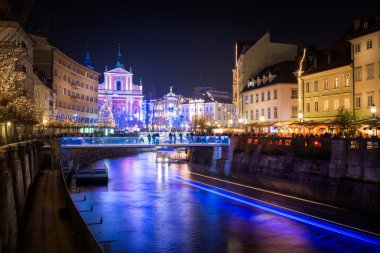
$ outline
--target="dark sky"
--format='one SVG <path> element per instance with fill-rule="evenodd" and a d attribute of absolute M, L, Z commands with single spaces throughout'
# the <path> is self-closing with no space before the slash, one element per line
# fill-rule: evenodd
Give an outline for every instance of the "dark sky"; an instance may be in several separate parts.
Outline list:
<path fill-rule="evenodd" d="M 142 78 L 144 92 L 153 91 L 158 95 L 168 92 L 169 86 L 174 85 L 174 92 L 190 96 L 193 85 L 213 86 L 218 89 L 231 92 L 232 74 L 231 70 L 234 63 L 234 45 L 236 40 L 258 40 L 264 33 L 266 28 L 270 28 L 272 41 L 294 43 L 302 47 L 309 44 L 317 44 L 319 48 L 327 47 L 343 32 L 351 25 L 355 16 L 360 15 L 367 16 L 380 6 L 376 1 L 357 4 L 346 3 L 339 8 L 326 8 L 327 1 L 304 1 L 300 4 L 283 1 L 279 3 L 237 0 L 203 1 L 136 0 L 132 1 L 94 1 L 80 0 L 52 1 L 34 0 L 27 24 L 27 31 L 47 36 L 51 42 L 76 60 L 83 63 L 87 43 L 89 44 L 94 67 L 98 71 L 103 73 L 105 65 L 113 68 L 118 43 L 120 43 L 123 57 L 127 70 L 131 65 L 135 84 Z"/>

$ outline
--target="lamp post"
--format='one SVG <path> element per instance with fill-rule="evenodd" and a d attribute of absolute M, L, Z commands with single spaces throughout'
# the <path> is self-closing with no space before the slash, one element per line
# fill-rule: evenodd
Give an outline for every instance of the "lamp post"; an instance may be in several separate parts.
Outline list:
<path fill-rule="evenodd" d="M 299 122 L 303 122 L 303 113 L 301 112 L 299 112 L 298 115 Z"/>
<path fill-rule="evenodd" d="M 260 133 L 263 133 L 263 128 L 262 124 L 264 123 L 265 119 L 265 118 L 262 114 L 260 117 L 260 125 L 261 123 L 260 129 Z"/>
<path fill-rule="evenodd" d="M 373 118 L 373 126 L 375 129 L 375 133 L 377 137 L 377 127 L 375 125 L 375 115 L 377 111 L 377 110 L 376 106 L 372 105 L 370 110 L 372 114 Z"/>

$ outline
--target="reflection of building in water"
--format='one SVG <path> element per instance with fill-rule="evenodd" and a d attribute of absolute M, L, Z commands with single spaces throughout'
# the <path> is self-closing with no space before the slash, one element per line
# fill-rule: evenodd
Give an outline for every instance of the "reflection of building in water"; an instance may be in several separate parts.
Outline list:
<path fill-rule="evenodd" d="M 120 46 L 116 58 L 115 68 L 104 72 L 104 82 L 99 84 L 99 107 L 101 107 L 106 101 L 112 110 L 113 115 L 116 127 L 121 128 L 140 126 L 143 118 L 142 111 L 142 105 L 143 99 L 141 82 L 137 85 L 133 83 L 133 74 L 131 70 L 129 71 L 125 70 L 121 57 Z"/>

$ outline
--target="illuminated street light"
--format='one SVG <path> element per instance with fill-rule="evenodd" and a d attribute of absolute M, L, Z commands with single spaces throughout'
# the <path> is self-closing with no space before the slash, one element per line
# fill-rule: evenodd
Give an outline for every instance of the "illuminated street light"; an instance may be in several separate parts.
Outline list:
<path fill-rule="evenodd" d="M 377 111 L 377 110 L 376 106 L 371 106 L 371 109 L 370 110 L 373 116 L 373 118 L 375 118 L 375 114 Z"/>
<path fill-rule="evenodd" d="M 265 117 L 264 116 L 260 116 L 260 121 L 262 124 L 265 120 Z"/>
<path fill-rule="evenodd" d="M 372 105 L 370 110 L 372 114 L 373 118 L 373 127 L 376 129 L 372 131 L 374 131 L 376 136 L 377 136 L 377 128 L 375 124 L 375 115 L 377 111 L 377 110 L 376 106 Z"/>
<path fill-rule="evenodd" d="M 299 112 L 298 117 L 299 121 L 302 122 L 303 120 L 303 113 L 301 112 Z"/>

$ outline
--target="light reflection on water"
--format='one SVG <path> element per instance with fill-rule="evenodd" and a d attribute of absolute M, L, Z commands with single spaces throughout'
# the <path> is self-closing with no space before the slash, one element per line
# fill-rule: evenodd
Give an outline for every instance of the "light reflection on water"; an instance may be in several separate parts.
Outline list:
<path fill-rule="evenodd" d="M 183 184 L 170 178 L 189 173 L 189 166 L 185 164 L 155 164 L 155 153 L 143 153 L 123 158 L 106 159 L 98 162 L 106 164 L 109 169 L 110 180 L 107 186 L 80 187 L 82 192 L 73 198 L 78 199 L 80 195 L 86 194 L 87 202 L 77 202 L 78 210 L 86 210 L 92 203 L 94 212 L 82 212 L 86 223 L 97 222 L 102 216 L 103 224 L 90 226 L 98 241 L 113 240 L 111 252 L 267 252 L 379 252 L 379 248 L 375 248 L 371 245 L 331 232 L 311 226 L 234 201 L 194 187 Z"/>

